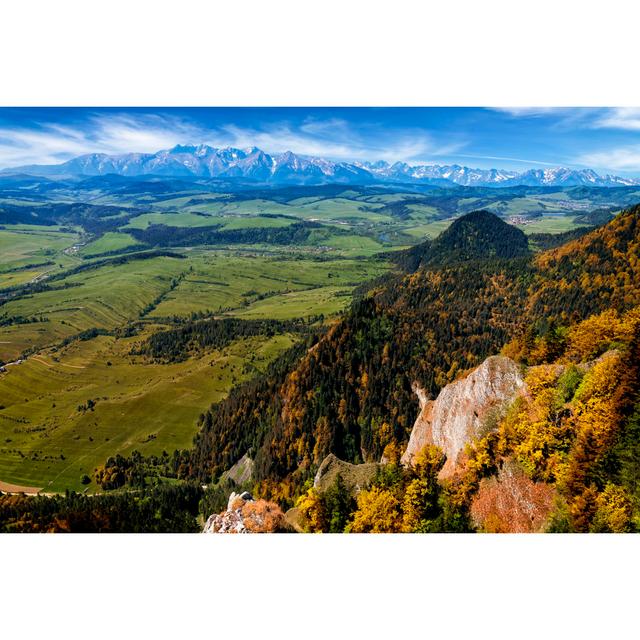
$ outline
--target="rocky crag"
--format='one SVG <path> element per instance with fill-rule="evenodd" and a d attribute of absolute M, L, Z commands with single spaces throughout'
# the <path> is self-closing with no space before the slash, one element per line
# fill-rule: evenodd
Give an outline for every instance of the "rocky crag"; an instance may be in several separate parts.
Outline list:
<path fill-rule="evenodd" d="M 267 533 L 286 532 L 290 529 L 285 520 L 284 515 L 280 508 L 274 503 L 263 500 L 255 500 L 249 492 L 238 494 L 232 492 L 229 498 L 226 511 L 219 514 L 213 514 L 208 518 L 202 533 Z"/>
<path fill-rule="evenodd" d="M 401 459 L 403 464 L 410 466 L 415 455 L 427 444 L 434 444 L 443 450 L 447 458 L 446 462 L 440 473 L 440 478 L 446 478 L 453 475 L 460 460 L 466 444 L 480 437 L 490 428 L 492 414 L 497 415 L 517 394 L 524 386 L 524 380 L 519 367 L 513 360 L 502 356 L 491 356 L 465 377 L 444 387 L 435 400 L 428 400 L 425 393 L 415 384 L 414 389 L 420 403 L 421 410 L 412 430 L 407 448 Z"/>

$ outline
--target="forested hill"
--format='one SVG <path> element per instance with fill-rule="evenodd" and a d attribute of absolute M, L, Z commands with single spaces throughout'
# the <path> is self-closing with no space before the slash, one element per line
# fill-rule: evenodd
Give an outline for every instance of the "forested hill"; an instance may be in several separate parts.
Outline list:
<path fill-rule="evenodd" d="M 640 206 L 621 214 L 610 223 L 571 243 L 534 257 L 527 252 L 525 236 L 491 214 L 480 211 L 461 218 L 434 242 L 423 245 L 424 252 L 419 261 L 404 261 L 411 273 L 386 283 L 362 299 L 308 351 L 285 358 L 269 379 L 239 388 L 205 415 L 191 460 L 191 473 L 201 479 L 219 475 L 247 452 L 255 459 L 255 474 L 264 495 L 290 502 L 329 451 L 351 462 L 375 460 L 407 441 L 418 407 L 412 387 L 416 381 L 433 396 L 445 384 L 510 343 L 510 348 L 522 361 L 550 361 L 560 349 L 566 326 L 607 308 L 624 310 L 640 303 L 640 278 L 638 256 Z"/>
<path fill-rule="evenodd" d="M 433 241 L 428 240 L 409 249 L 392 254 L 392 258 L 406 270 L 413 271 L 420 267 L 437 268 L 473 260 L 496 258 L 506 259 L 526 255 L 528 251 L 527 237 L 520 229 L 508 224 L 494 214 L 484 210 L 472 212 L 457 219 Z"/>
<path fill-rule="evenodd" d="M 531 312 L 534 318 L 550 317 L 559 323 L 567 323 L 582 319 L 588 315 L 611 308 L 625 310 L 638 303 L 637 295 L 640 284 L 640 204 L 620 214 L 609 223 L 559 248 L 540 254 L 535 261 L 537 275 L 530 304 Z"/>

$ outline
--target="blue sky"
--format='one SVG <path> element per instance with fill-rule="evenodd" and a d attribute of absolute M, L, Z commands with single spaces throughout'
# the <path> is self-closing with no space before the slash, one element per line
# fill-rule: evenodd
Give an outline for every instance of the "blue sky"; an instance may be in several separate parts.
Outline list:
<path fill-rule="evenodd" d="M 215 146 L 256 146 L 273 153 L 290 150 L 296 153 L 320 156 L 336 160 L 379 160 L 445 164 L 456 163 L 474 167 L 522 170 L 552 166 L 591 167 L 601 172 L 640 177 L 640 108 L 355 108 L 0 108 L 0 168 L 36 163 L 57 163 L 85 153 L 100 152 L 108 153 L 151 152 L 183 143 L 206 143 Z"/>

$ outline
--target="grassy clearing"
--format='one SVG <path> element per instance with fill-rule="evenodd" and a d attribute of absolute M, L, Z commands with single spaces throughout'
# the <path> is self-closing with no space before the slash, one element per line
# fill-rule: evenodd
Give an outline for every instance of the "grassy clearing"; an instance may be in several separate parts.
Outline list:
<path fill-rule="evenodd" d="M 132 219 L 124 228 L 144 229 L 153 224 L 161 224 L 176 227 L 204 227 L 216 225 L 220 225 L 221 230 L 229 230 L 249 228 L 277 228 L 289 226 L 294 223 L 296 219 L 279 218 L 251 215 L 245 215 L 238 213 L 221 215 L 210 213 L 197 215 L 189 212 L 181 212 L 179 213 L 153 213 L 143 214 Z"/>
<path fill-rule="evenodd" d="M 344 221 L 347 219 L 359 219 L 368 222 L 389 222 L 393 219 L 387 214 L 378 214 L 375 210 L 380 207 L 376 204 L 368 203 L 340 198 L 319 200 L 296 207 L 291 208 L 295 210 L 295 214 L 308 220 L 329 221 Z"/>
<path fill-rule="evenodd" d="M 196 227 L 211 226 L 220 222 L 209 215 L 198 215 L 187 212 L 173 213 L 147 213 L 137 216 L 129 221 L 122 229 L 146 229 L 149 225 L 160 224 L 175 227 Z"/>
<path fill-rule="evenodd" d="M 434 220 L 441 216 L 440 212 L 435 207 L 421 204 L 419 205 L 414 204 L 412 205 L 407 205 L 407 207 L 411 213 L 411 219 L 420 222 L 429 221 Z"/>
<path fill-rule="evenodd" d="M 187 207 L 192 211 L 203 212 L 212 215 L 222 216 L 231 215 L 231 216 L 240 215 L 255 216 L 263 213 L 291 215 L 296 215 L 294 208 L 284 204 L 269 200 L 259 199 L 253 200 L 227 201 L 220 201 L 208 203 L 204 202 Z"/>
<path fill-rule="evenodd" d="M 340 313 L 346 308 L 351 299 L 351 288 L 328 286 L 274 295 L 254 302 L 250 302 L 245 308 L 232 310 L 228 315 L 246 318 L 271 318 L 281 320 L 312 316 L 318 314 L 330 316 Z"/>
<path fill-rule="evenodd" d="M 141 245 L 138 241 L 129 234 L 125 233 L 112 232 L 108 232 L 96 240 L 88 244 L 81 249 L 79 253 L 84 256 L 104 253 L 109 252 L 115 252 L 132 247 Z"/>
<path fill-rule="evenodd" d="M 50 227 L 19 225 L 6 225 L 0 232 L 0 288 L 23 284 L 50 272 L 54 272 L 73 264 L 76 260 L 64 254 L 64 250 L 74 244 L 79 238 L 79 234 L 60 231 L 57 227 Z"/>
<path fill-rule="evenodd" d="M 223 351 L 213 351 L 197 359 L 170 365 L 153 364 L 129 355 L 130 348 L 141 337 L 118 340 L 105 336 L 82 342 L 75 342 L 60 350 L 47 350 L 0 375 L 0 394 L 4 408 L 0 410 L 0 480 L 16 484 L 43 487 L 45 491 L 82 490 L 81 477 L 85 473 L 91 476 L 94 468 L 116 453 L 127 454 L 136 449 L 147 455 L 188 447 L 196 431 L 196 417 L 212 403 L 222 398 L 232 386 L 266 366 L 269 361 L 293 343 L 290 335 L 280 335 L 270 339 L 256 338 L 238 341 Z M 78 409 L 90 399 L 96 403 L 93 410 Z"/>
<path fill-rule="evenodd" d="M 571 216 L 557 215 L 555 216 L 544 216 L 541 218 L 537 218 L 530 223 L 519 227 L 525 234 L 540 233 L 559 233 L 572 230 L 586 225 L 576 224 Z"/>
<path fill-rule="evenodd" d="M 318 233 L 314 231 L 310 234 L 309 243 L 319 246 L 327 246 L 338 251 L 345 256 L 372 256 L 386 249 L 383 244 L 367 236 L 331 234 L 327 236 L 323 233 Z"/>
<path fill-rule="evenodd" d="M 272 296 L 329 286 L 351 289 L 362 282 L 381 275 L 389 266 L 383 262 L 372 260 L 354 260 L 344 259 L 325 261 L 298 258 L 292 259 L 261 257 L 240 257 L 214 253 L 191 261 L 192 268 L 175 289 L 168 293 L 151 315 L 155 317 L 167 317 L 175 315 L 188 315 L 194 312 L 243 312 L 261 295 Z M 318 307 L 324 309 L 326 305 L 323 301 Z M 259 317 L 271 317 L 266 314 Z"/>
<path fill-rule="evenodd" d="M 220 221 L 223 223 L 222 230 L 231 230 L 249 228 L 280 228 L 289 226 L 297 221 L 295 219 L 287 218 L 274 218 L 262 216 L 255 217 L 255 216 L 227 216 Z"/>

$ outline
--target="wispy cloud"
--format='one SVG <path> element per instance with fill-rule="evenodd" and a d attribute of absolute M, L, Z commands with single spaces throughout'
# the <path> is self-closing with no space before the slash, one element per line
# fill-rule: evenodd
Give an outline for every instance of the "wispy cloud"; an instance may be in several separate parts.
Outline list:
<path fill-rule="evenodd" d="M 597 123 L 607 117 L 612 110 L 608 108 L 590 107 L 543 107 L 500 107 L 492 109 L 516 119 L 539 120 L 544 122 L 544 126 L 552 130 L 565 132 L 567 131 L 586 130 L 598 127 Z"/>
<path fill-rule="evenodd" d="M 598 118 L 593 123 L 594 128 L 607 128 L 620 129 L 634 131 L 640 131 L 640 108 L 636 107 L 624 107 L 620 108 L 614 108 L 608 109 Z"/>
<path fill-rule="evenodd" d="M 347 161 L 380 159 L 392 162 L 400 160 L 419 160 L 447 155 L 455 152 L 464 146 L 463 140 L 444 143 L 436 142 L 431 135 L 423 130 L 407 129 L 398 131 L 386 132 L 382 126 L 374 131 L 357 131 L 344 120 L 336 119 L 308 120 L 298 127 L 293 127 L 287 123 L 273 125 L 267 129 L 242 128 L 235 125 L 228 125 L 221 127 L 222 137 L 217 138 L 225 144 L 241 147 L 255 145 L 274 154 L 290 150 L 297 153 Z"/>
<path fill-rule="evenodd" d="M 558 166 L 558 163 L 547 162 L 538 160 L 516 158 L 512 157 L 500 156 L 465 154 L 458 154 L 458 157 L 463 158 L 469 158 L 487 160 L 491 160 L 513 162 L 529 165 L 534 164 L 534 165 L 551 166 Z"/>
<path fill-rule="evenodd" d="M 631 145 L 633 146 L 620 147 L 612 149 L 583 154 L 576 159 L 576 162 L 581 165 L 602 169 L 618 171 L 625 171 L 636 172 L 640 171 L 640 145 Z"/>
<path fill-rule="evenodd" d="M 567 124 L 585 129 L 617 129 L 633 131 L 640 131 L 640 107 L 510 107 L 497 107 L 492 110 L 510 115 L 515 118 L 530 118 L 555 117 L 558 124 Z"/>
<path fill-rule="evenodd" d="M 492 110 L 508 114 L 514 117 L 541 117 L 551 115 L 555 115 L 566 114 L 570 109 L 562 107 L 554 107 L 540 106 L 536 107 L 526 106 L 514 106 L 510 107 L 493 107 Z"/>
<path fill-rule="evenodd" d="M 456 152 L 465 145 L 461 140 L 443 143 L 436 142 L 431 134 L 421 129 L 410 129 L 386 131 L 384 127 L 371 127 L 369 131 L 358 131 L 344 120 L 335 118 L 323 119 L 308 119 L 297 126 L 284 121 L 263 127 L 241 127 L 231 123 L 207 128 L 186 119 L 163 115 L 102 114 L 90 116 L 80 124 L 73 126 L 42 123 L 32 128 L 0 128 L 0 167 L 8 167 L 29 164 L 50 164 L 62 162 L 76 156 L 89 153 L 123 154 L 132 152 L 151 153 L 180 144 L 192 144 L 205 143 L 214 146 L 259 147 L 272 154 L 290 150 L 296 153 L 346 161 L 380 159 L 389 161 L 430 159 Z"/>
<path fill-rule="evenodd" d="M 82 154 L 93 153 L 121 154 L 131 152 L 154 152 L 190 139 L 197 139 L 204 134 L 202 130 L 181 119 L 153 115 L 141 117 L 123 116 L 92 116 L 81 126 L 61 126 L 56 124 L 44 123 L 35 128 L 6 127 L 0 129 L 0 166 L 7 167 L 28 164 L 50 164 L 57 163 Z"/>

